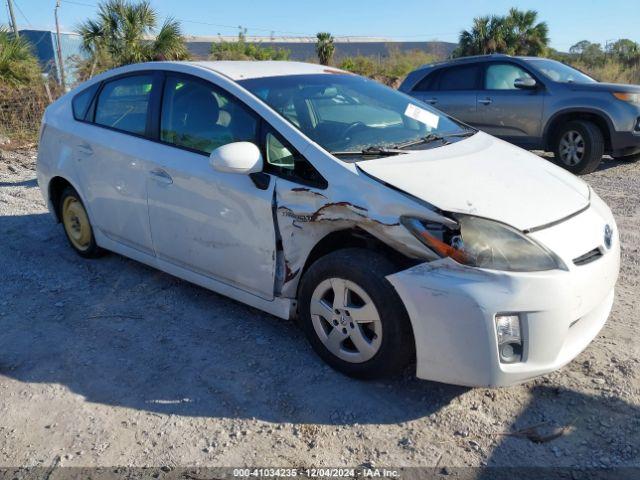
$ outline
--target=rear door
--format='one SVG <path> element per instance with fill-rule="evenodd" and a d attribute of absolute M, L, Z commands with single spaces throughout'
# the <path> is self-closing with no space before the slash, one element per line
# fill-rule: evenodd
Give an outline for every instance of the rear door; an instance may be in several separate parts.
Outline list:
<path fill-rule="evenodd" d="M 416 85 L 411 94 L 427 103 L 452 116 L 468 124 L 475 124 L 477 107 L 476 100 L 477 92 L 480 87 L 481 66 L 476 63 L 442 68 L 435 71 Z"/>
<path fill-rule="evenodd" d="M 534 147 L 541 135 L 541 123 L 545 92 L 543 85 L 538 80 L 538 88 L 532 89 L 519 89 L 514 86 L 515 80 L 521 78 L 533 78 L 530 72 L 518 65 L 510 62 L 489 62 L 484 65 L 484 81 L 483 90 L 478 94 L 477 126 L 486 132 L 522 146 Z"/>
<path fill-rule="evenodd" d="M 105 81 L 100 90 L 85 120 L 77 124 L 74 149 L 74 155 L 93 217 L 92 224 L 112 240 L 148 254 L 153 254 L 148 217 L 146 184 L 148 171 L 152 163 L 148 147 L 153 143 L 148 139 L 149 123 L 149 109 L 152 93 L 158 88 L 157 75 L 152 72 L 137 72 Z"/>

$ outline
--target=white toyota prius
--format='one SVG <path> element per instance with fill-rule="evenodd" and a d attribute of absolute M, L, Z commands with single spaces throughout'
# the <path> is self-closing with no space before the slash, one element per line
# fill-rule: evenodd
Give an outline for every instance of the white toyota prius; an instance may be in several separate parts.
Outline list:
<path fill-rule="evenodd" d="M 277 316 L 298 319 L 315 351 L 332 367 L 351 376 L 367 378 L 393 374 L 415 361 L 418 378 L 475 386 L 509 385 L 558 369 L 579 354 L 599 332 L 611 311 L 620 258 L 619 234 L 610 209 L 583 181 L 537 156 L 475 130 L 410 97 L 364 78 L 324 66 L 290 62 L 158 62 L 121 67 L 93 78 L 50 105 L 43 117 L 37 167 L 39 187 L 56 219 L 62 223 L 71 247 L 84 257 L 95 257 L 109 249 Z"/>

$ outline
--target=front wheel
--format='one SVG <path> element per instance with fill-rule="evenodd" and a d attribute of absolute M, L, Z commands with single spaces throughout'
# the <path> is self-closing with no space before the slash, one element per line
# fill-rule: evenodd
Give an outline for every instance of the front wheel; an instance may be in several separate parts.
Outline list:
<path fill-rule="evenodd" d="M 415 347 L 409 319 L 401 300 L 395 290 L 385 277 L 397 270 L 392 263 L 376 252 L 362 249 L 345 249 L 330 254 L 316 261 L 305 274 L 301 283 L 299 299 L 299 313 L 307 338 L 318 355 L 336 370 L 353 377 L 371 379 L 399 373 L 414 357 Z"/>
<path fill-rule="evenodd" d="M 575 174 L 580 175 L 591 173 L 598 167 L 604 153 L 604 140 L 603 135 L 599 127 L 593 123 L 588 121 L 577 120 L 568 122 L 561 126 L 555 136 L 554 147 L 554 155 L 559 165 Z"/>

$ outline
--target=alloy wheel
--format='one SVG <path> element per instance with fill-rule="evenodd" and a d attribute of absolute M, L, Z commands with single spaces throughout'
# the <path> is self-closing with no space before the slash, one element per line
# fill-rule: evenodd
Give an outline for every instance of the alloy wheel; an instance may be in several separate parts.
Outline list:
<path fill-rule="evenodd" d="M 575 130 L 570 130 L 564 133 L 560 141 L 559 155 L 562 162 L 569 166 L 575 166 L 583 160 L 585 151 L 585 142 L 581 134 Z"/>
<path fill-rule="evenodd" d="M 312 295 L 310 307 L 311 318 L 315 332 L 325 347 L 335 356 L 350 363 L 362 363 L 373 358 L 380 348 L 382 339 L 382 324 L 379 313 L 370 297 L 362 288 L 352 281 L 339 278 L 330 278 L 319 283 Z"/>

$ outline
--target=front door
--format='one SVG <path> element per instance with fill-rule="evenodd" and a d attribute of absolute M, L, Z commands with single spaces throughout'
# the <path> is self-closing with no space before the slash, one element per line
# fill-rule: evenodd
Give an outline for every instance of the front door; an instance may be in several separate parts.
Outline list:
<path fill-rule="evenodd" d="M 249 176 L 214 171 L 209 163 L 209 152 L 222 145 L 237 141 L 258 142 L 259 119 L 235 98 L 208 82 L 192 77 L 168 73 L 165 82 L 160 121 L 160 140 L 166 144 L 154 144 L 155 167 L 149 171 L 147 186 L 150 224 L 155 252 L 158 258 L 237 287 L 266 299 L 274 298 L 275 258 L 276 239 L 272 206 L 275 182 L 271 181 L 265 191 L 256 187 Z"/>
<path fill-rule="evenodd" d="M 487 63 L 484 78 L 484 90 L 479 93 L 477 99 L 477 126 L 488 133 L 523 146 L 535 147 L 538 139 L 541 135 L 541 120 L 543 111 L 544 89 L 538 88 L 529 90 L 516 88 L 514 84 L 515 80 L 521 78 L 532 78 L 528 72 L 519 66 L 511 63 Z"/>

